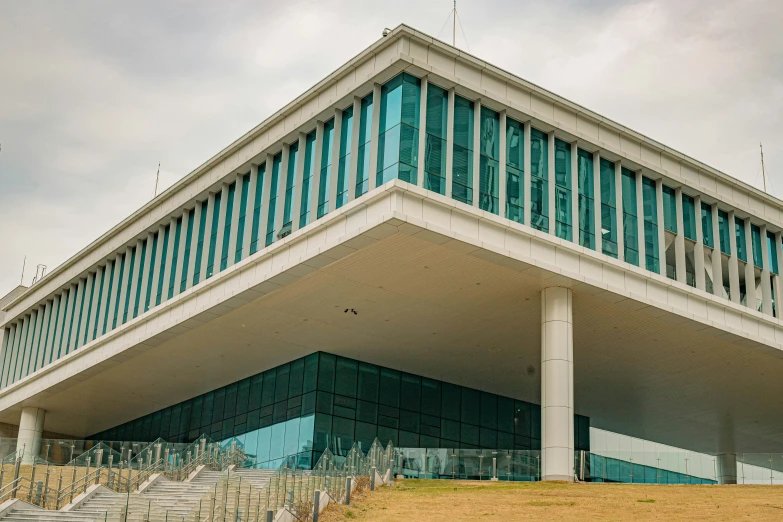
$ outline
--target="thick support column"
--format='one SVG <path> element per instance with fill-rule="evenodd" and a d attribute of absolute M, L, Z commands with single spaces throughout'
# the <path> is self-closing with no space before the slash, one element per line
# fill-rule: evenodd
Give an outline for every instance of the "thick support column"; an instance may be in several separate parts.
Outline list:
<path fill-rule="evenodd" d="M 37 456 L 40 451 L 41 441 L 43 430 L 46 411 L 35 407 L 24 407 L 22 410 L 18 435 L 17 447 L 20 449 L 24 444 L 24 450 L 23 463 L 28 464 L 32 463 L 33 457 Z"/>
<path fill-rule="evenodd" d="M 541 354 L 542 358 L 541 373 L 541 445 L 542 451 L 541 480 L 556 480 L 573 481 L 574 476 L 573 375 L 573 334 L 572 311 L 572 290 L 562 287 L 551 287 L 541 291 Z"/>
<path fill-rule="evenodd" d="M 737 471 L 736 454 L 730 453 L 724 453 L 716 456 L 717 470 L 717 479 L 719 484 L 737 484 Z"/>

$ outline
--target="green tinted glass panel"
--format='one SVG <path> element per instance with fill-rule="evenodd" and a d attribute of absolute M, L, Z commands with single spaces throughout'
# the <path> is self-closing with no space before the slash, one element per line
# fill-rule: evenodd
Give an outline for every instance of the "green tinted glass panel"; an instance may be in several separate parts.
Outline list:
<path fill-rule="evenodd" d="M 472 204 L 473 198 L 473 189 L 472 185 L 473 175 L 473 134 L 475 113 L 473 102 L 459 96 L 455 96 L 453 162 L 453 173 L 452 198 L 467 204 Z"/>
<path fill-rule="evenodd" d="M 600 165 L 601 207 L 601 220 L 602 252 L 606 255 L 618 258 L 617 231 L 616 188 L 615 165 L 607 160 L 601 159 Z"/>
<path fill-rule="evenodd" d="M 253 202 L 252 229 L 251 227 L 250 246 L 249 253 L 252 254 L 259 250 L 259 243 L 261 235 L 260 227 L 261 223 L 264 181 L 266 169 L 266 161 L 258 166 L 258 170 L 256 176 L 256 183 L 255 198 Z"/>
<path fill-rule="evenodd" d="M 440 194 L 445 194 L 446 156 L 447 121 L 448 103 L 448 91 L 432 84 L 428 84 L 427 89 L 426 112 L 426 129 L 424 167 L 425 173 L 424 188 L 434 191 Z"/>
<path fill-rule="evenodd" d="M 665 185 L 662 186 L 663 199 L 664 229 L 677 234 L 676 198 L 675 190 Z"/>
<path fill-rule="evenodd" d="M 495 214 L 499 214 L 499 202 L 498 198 L 499 184 L 499 167 L 498 163 L 499 155 L 499 114 L 485 107 L 481 107 L 479 134 L 480 138 L 479 145 L 480 161 L 479 184 L 479 207 L 484 210 Z"/>
<path fill-rule="evenodd" d="M 298 157 L 298 141 L 289 146 L 289 152 L 287 170 L 285 184 L 285 196 L 283 212 L 283 221 L 281 230 L 291 226 L 292 213 L 292 209 L 295 187 L 295 176 Z"/>
<path fill-rule="evenodd" d="M 548 170 L 549 166 L 548 155 L 548 137 L 545 133 L 533 128 L 531 132 L 531 223 L 532 227 L 545 232 L 549 232 L 549 223 Z"/>
<path fill-rule="evenodd" d="M 582 149 L 578 149 L 577 167 L 578 185 L 579 239 L 579 244 L 584 247 L 596 250 L 594 225 L 595 221 L 594 194 L 594 162 L 592 154 Z"/>
<path fill-rule="evenodd" d="M 317 219 L 328 213 L 329 203 L 329 190 L 332 167 L 332 145 L 334 137 L 334 120 L 332 119 L 324 124 L 323 138 L 322 141 L 319 190 L 318 198 Z"/>
<path fill-rule="evenodd" d="M 637 173 L 623 168 L 621 177 L 622 183 L 623 227 L 624 249 L 624 260 L 639 267 L 637 206 L 636 177 Z"/>
<path fill-rule="evenodd" d="M 696 223 L 695 202 L 694 198 L 683 193 L 682 196 L 683 224 L 685 237 L 694 241 L 696 240 Z"/>
<path fill-rule="evenodd" d="M 278 203 L 278 196 L 280 181 L 280 172 L 282 160 L 282 153 L 278 153 L 273 159 L 272 166 L 269 207 L 268 209 L 267 228 L 265 232 L 265 246 L 271 245 L 274 240 L 276 208 Z"/>
<path fill-rule="evenodd" d="M 642 188 L 644 219 L 645 265 L 648 270 L 658 273 L 660 272 L 658 230 L 657 202 L 656 193 L 656 182 L 643 176 L 642 181 Z"/>
<path fill-rule="evenodd" d="M 730 240 L 730 229 L 728 213 L 719 209 L 718 212 L 718 220 L 720 240 L 720 248 L 722 253 L 729 255 L 731 255 Z"/>
<path fill-rule="evenodd" d="M 313 181 L 313 176 L 316 176 L 315 163 L 316 131 L 312 131 L 307 135 L 305 145 L 305 151 L 303 177 L 301 193 L 301 202 L 299 227 L 301 228 L 309 224 L 310 220 L 311 189 Z"/>
<path fill-rule="evenodd" d="M 519 223 L 524 223 L 524 124 L 507 117 L 506 124 L 506 217 Z"/>
<path fill-rule="evenodd" d="M 244 243 L 244 237 L 245 229 L 248 223 L 248 205 L 250 181 L 251 173 L 243 176 L 238 180 L 239 188 L 241 195 L 239 203 L 239 211 L 236 235 L 236 242 L 235 251 L 229 254 L 233 257 L 234 264 L 241 260 Z M 186 262 L 183 267 L 186 272 Z"/>
<path fill-rule="evenodd" d="M 703 244 L 711 248 L 714 248 L 714 234 L 713 227 L 712 210 L 711 206 L 703 202 L 701 204 L 702 234 L 703 236 Z"/>
<path fill-rule="evenodd" d="M 775 274 L 779 274 L 778 267 L 777 244 L 775 235 L 770 232 L 767 232 L 767 246 L 769 254 L 769 261 L 770 271 Z"/>
<path fill-rule="evenodd" d="M 370 147 L 369 143 L 371 138 L 373 103 L 373 94 L 371 93 L 362 100 L 361 104 L 360 127 L 358 145 L 357 176 L 355 194 L 357 198 L 369 190 L 370 162 Z"/>
<path fill-rule="evenodd" d="M 759 227 L 754 224 L 751 224 L 751 235 L 753 254 L 753 264 L 759 268 L 763 268 L 763 259 L 761 237 L 761 232 Z"/>
<path fill-rule="evenodd" d="M 747 242 L 745 230 L 745 226 L 744 221 L 740 219 L 735 216 L 735 228 L 737 248 L 737 257 L 742 261 L 747 262 Z"/>
<path fill-rule="evenodd" d="M 349 174 L 353 121 L 353 105 L 343 111 L 342 116 L 340 138 L 340 157 L 338 162 L 337 193 L 337 199 L 335 208 L 339 208 L 347 202 L 347 188 Z"/>
<path fill-rule="evenodd" d="M 382 87 L 381 94 L 379 145 L 376 173 L 376 184 L 380 185 L 396 178 L 411 183 L 417 182 L 418 151 L 418 127 L 420 108 L 420 80 L 408 74 L 400 74 Z"/>
<path fill-rule="evenodd" d="M 571 145 L 559 139 L 555 139 L 555 236 L 571 241 L 573 236 L 572 227 L 572 184 L 571 180 L 572 172 L 572 160 Z"/>

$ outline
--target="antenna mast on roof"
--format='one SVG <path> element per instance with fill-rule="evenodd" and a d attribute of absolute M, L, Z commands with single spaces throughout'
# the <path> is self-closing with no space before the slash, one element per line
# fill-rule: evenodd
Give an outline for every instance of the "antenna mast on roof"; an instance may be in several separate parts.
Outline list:
<path fill-rule="evenodd" d="M 22 272 L 20 280 L 20 285 L 23 285 L 23 281 L 25 269 L 26 261 L 26 255 L 24 256 Z"/>
<path fill-rule="evenodd" d="M 763 147 L 760 141 L 761 164 L 764 192 L 767 193 L 766 180 L 764 162 L 763 151 Z"/>
<path fill-rule="evenodd" d="M 153 199 L 156 197 L 157 193 L 158 184 L 159 180 L 160 162 L 159 162 L 157 171 L 156 175 L 156 179 L 154 192 Z"/>
<path fill-rule="evenodd" d="M 452 42 L 453 47 L 456 47 L 456 17 L 457 15 L 456 0 L 454 0 L 453 5 L 453 44 Z"/>

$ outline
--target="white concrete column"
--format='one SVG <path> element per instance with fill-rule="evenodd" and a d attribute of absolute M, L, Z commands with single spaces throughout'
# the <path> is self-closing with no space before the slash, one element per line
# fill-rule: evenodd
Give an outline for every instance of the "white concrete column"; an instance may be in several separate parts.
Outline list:
<path fill-rule="evenodd" d="M 360 135 L 361 112 L 361 104 L 362 100 L 359 96 L 354 96 L 353 105 L 353 113 L 351 137 L 350 150 L 350 158 L 346 194 L 346 203 L 355 200 L 358 165 L 358 152 Z"/>
<path fill-rule="evenodd" d="M 68 297 L 66 303 L 66 307 L 64 311 L 63 322 L 63 329 L 57 356 L 59 358 L 68 354 L 69 343 L 75 306 L 77 295 L 77 286 L 74 284 L 70 284 L 68 291 Z"/>
<path fill-rule="evenodd" d="M 571 144 L 571 191 L 572 239 L 575 244 L 581 245 L 580 236 L 580 228 L 579 195 L 579 172 L 578 149 L 577 141 Z"/>
<path fill-rule="evenodd" d="M 42 409 L 34 407 L 23 407 L 19 426 L 17 447 L 20 452 L 24 445 L 24 454 L 22 460 L 22 464 L 31 464 L 40 451 L 41 442 L 46 412 Z"/>
<path fill-rule="evenodd" d="M 278 235 L 284 224 L 284 217 L 285 201 L 287 186 L 287 177 L 290 159 L 290 144 L 283 144 L 280 168 L 278 179 L 273 234 L 272 235 L 272 242 L 277 241 Z M 354 159 L 357 154 L 352 154 L 350 158 Z"/>
<path fill-rule="evenodd" d="M 160 266 L 164 254 L 163 247 L 165 240 L 165 225 L 159 225 L 155 251 L 155 255 L 151 261 L 152 262 L 151 269 L 152 285 L 150 295 L 150 308 L 157 306 L 157 295 L 160 279 L 162 276 Z"/>
<path fill-rule="evenodd" d="M 135 260 L 133 269 L 130 280 L 131 285 L 130 292 L 130 298 L 128 308 L 128 313 L 127 320 L 130 321 L 138 315 L 138 310 L 134 313 L 135 304 L 138 292 L 138 284 L 139 272 L 143 273 L 142 260 L 142 253 L 144 245 L 142 239 L 138 239 L 137 241 L 135 253 Z M 143 309 L 143 305 L 140 301 L 140 304 Z"/>
<path fill-rule="evenodd" d="M 481 99 L 474 100 L 474 114 L 473 137 L 472 180 L 472 206 L 479 208 L 480 198 L 480 166 L 481 144 Z"/>
<path fill-rule="evenodd" d="M 600 154 L 598 150 L 593 153 L 593 182 L 594 204 L 594 220 L 595 242 L 596 251 L 602 253 L 603 249 L 602 244 L 603 239 L 602 234 L 602 201 L 600 177 L 601 172 L 600 163 Z"/>
<path fill-rule="evenodd" d="M 82 306 L 78 338 L 76 344 L 77 349 L 85 344 L 89 327 L 89 323 L 96 299 L 94 295 L 95 291 L 96 273 L 88 273 L 85 286 L 85 293 Z"/>
<path fill-rule="evenodd" d="M 257 190 L 262 190 L 262 187 L 258 187 L 257 179 L 259 166 L 256 164 L 252 164 L 251 167 L 246 210 L 245 225 L 243 233 L 242 252 L 241 250 L 240 260 L 244 259 L 250 255 L 250 245 L 252 241 L 252 234 L 255 206 L 256 194 Z M 192 236 L 197 238 L 198 228 L 197 229 L 198 221 L 197 216 L 199 212 L 197 207 L 194 217 L 194 222 Z M 195 252 L 195 248 L 191 247 L 190 257 L 194 258 Z M 188 275 L 191 275 L 189 270 Z"/>
<path fill-rule="evenodd" d="M 635 171 L 635 175 L 636 205 L 637 223 L 638 249 L 639 261 L 639 267 L 646 270 L 646 248 L 645 237 L 646 239 L 644 224 L 643 187 L 642 179 L 643 177 L 641 171 Z"/>
<path fill-rule="evenodd" d="M 658 233 L 659 260 L 660 274 L 666 277 L 666 247 L 664 215 L 663 194 L 663 180 L 659 178 L 656 182 L 656 203 L 658 223 L 657 229 Z"/>
<path fill-rule="evenodd" d="M 735 215 L 732 209 L 728 214 L 729 235 L 730 241 L 731 254 L 729 262 L 730 289 L 731 297 L 731 301 L 739 304 L 741 301 L 740 297 L 739 274 L 739 264 L 737 253 Z"/>
<path fill-rule="evenodd" d="M 292 233 L 299 229 L 302 211 L 302 195 L 304 175 L 304 162 L 307 151 L 307 134 L 303 132 L 299 133 L 297 162 L 295 167 L 294 186 L 294 192 L 293 196 L 291 217 L 292 225 Z M 356 187 L 354 185 L 354 195 Z"/>
<path fill-rule="evenodd" d="M 447 130 L 446 137 L 446 159 L 445 188 L 445 196 L 452 199 L 453 179 L 453 161 L 454 139 L 455 104 L 455 90 L 452 88 L 448 90 Z"/>
<path fill-rule="evenodd" d="M 382 88 L 381 84 L 375 83 L 373 87 L 372 125 L 371 132 L 370 150 L 368 179 L 369 179 L 368 187 L 376 188 L 378 179 L 377 174 L 378 153 L 379 143 L 380 115 Z M 315 221 L 317 218 L 318 196 L 319 192 L 315 191 L 315 203 L 311 212 L 315 212 L 311 221 Z M 320 178 L 321 151 L 320 153 L 321 146 L 317 145 L 319 161 L 316 164 L 316 172 Z"/>
<path fill-rule="evenodd" d="M 17 320 L 14 326 L 11 341 L 9 344 L 10 347 L 9 358 L 7 362 L 7 369 L 5 379 L 5 385 L 11 385 L 15 379 L 15 367 L 19 346 L 20 340 L 22 336 L 23 320 Z"/>
<path fill-rule="evenodd" d="M 51 346 L 49 349 L 50 353 L 48 360 L 51 362 L 57 358 L 58 348 L 61 341 L 63 317 L 66 304 L 65 291 L 63 291 L 59 296 L 55 296 L 56 301 L 53 311 L 55 322 L 53 327 Z"/>
<path fill-rule="evenodd" d="M 236 254 L 236 248 L 239 231 L 238 229 L 241 207 L 243 196 L 242 192 L 243 188 L 243 174 L 237 174 L 234 178 L 233 182 L 235 186 L 234 198 L 229 233 L 227 267 L 233 266 Z M 181 261 L 183 253 L 182 248 L 187 232 L 187 211 L 182 218 L 180 245 L 180 254 L 177 259 Z M 175 275 L 175 286 L 174 295 L 177 295 L 177 286 L 176 282 L 180 280 L 181 274 Z"/>
<path fill-rule="evenodd" d="M 573 362 L 572 291 L 568 288 L 560 287 L 549 287 L 541 291 L 541 386 L 541 480 L 553 480 L 574 481 L 574 453 Z"/>
<path fill-rule="evenodd" d="M 758 309 L 758 301 L 756 297 L 755 270 L 754 268 L 755 264 L 752 239 L 751 222 L 749 217 L 744 220 L 744 224 L 746 245 L 745 244 L 747 261 L 745 268 L 746 294 L 746 306 L 754 310 Z"/>
<path fill-rule="evenodd" d="M 531 132 L 532 130 L 531 121 L 524 122 L 523 137 L 523 159 L 524 163 L 523 182 L 523 210 L 524 216 L 523 220 L 525 225 L 532 226 L 531 192 L 532 188 L 531 155 Z"/>
<path fill-rule="evenodd" d="M 161 294 L 161 303 L 165 302 L 168 298 L 168 293 L 170 284 L 173 262 L 177 223 L 177 218 L 175 217 L 170 219 L 169 228 L 169 238 L 166 253 L 166 258 L 163 276 L 163 282 Z M 216 258 L 216 267 L 214 271 L 218 272 L 220 260 L 220 250 L 216 246 L 215 254 Z M 225 200 L 222 200 L 221 208 L 225 208 Z"/>
<path fill-rule="evenodd" d="M 675 189 L 675 203 L 676 211 L 677 233 L 675 240 L 676 271 L 677 281 L 687 285 L 686 264 L 685 249 L 684 218 L 682 200 L 682 189 L 679 187 Z"/>
<path fill-rule="evenodd" d="M 718 211 L 718 203 L 711 205 L 713 237 L 714 245 L 712 257 L 713 277 L 713 294 L 722 298 L 724 292 L 722 264 L 722 254 L 720 242 L 720 233 Z"/>
<path fill-rule="evenodd" d="M 723 453 L 716 456 L 717 472 L 717 480 L 719 484 L 737 484 L 737 471 L 736 454 L 730 453 Z"/>
<path fill-rule="evenodd" d="M 767 239 L 767 225 L 760 225 L 761 235 L 762 257 L 761 287 L 762 293 L 762 312 L 766 315 L 773 316 L 772 303 L 771 270 L 769 249 Z"/>
<path fill-rule="evenodd" d="M 2 367 L 0 370 L 0 387 L 5 387 L 6 376 L 8 372 L 8 368 L 10 357 L 9 356 L 13 346 L 13 338 L 15 331 L 15 325 L 11 324 L 9 330 L 3 329 L 2 344 Z"/>
<path fill-rule="evenodd" d="M 40 338 L 40 330 L 43 319 L 43 312 L 40 306 L 32 311 L 31 316 L 33 316 L 30 346 L 26 364 L 24 374 L 28 375 L 34 371 L 35 371 L 35 366 L 37 362 L 37 344 Z"/>
<path fill-rule="evenodd" d="M 187 232 L 189 224 L 189 209 L 185 209 L 181 217 L 182 221 L 181 224 L 176 266 L 174 268 L 175 272 L 173 297 L 180 293 L 183 271 L 186 269 L 184 256 L 187 245 Z M 149 255 L 153 239 L 153 235 L 151 232 L 149 236 L 147 249 Z M 229 247 L 229 266 L 233 263 L 234 257 L 232 253 L 235 251 Z M 234 250 L 236 247 L 236 228 L 234 225 L 232 238 L 234 242 Z M 146 295 L 147 276 L 145 276 L 143 283 L 144 295 Z M 239 204 L 236 198 L 237 193 L 235 191 L 235 209 L 238 209 Z M 241 191 L 241 177 L 236 189 Z M 237 224 L 238 218 L 231 223 Z M 238 210 L 235 214 L 237 216 Z"/>
<path fill-rule="evenodd" d="M 427 93 L 428 91 L 428 79 L 425 75 L 420 81 L 421 85 L 420 90 L 420 103 L 419 126 L 418 153 L 418 160 L 416 186 L 424 187 L 425 170 L 426 138 Z M 373 124 L 375 127 L 377 119 L 373 116 Z M 379 99 L 374 97 L 374 103 L 373 110 L 375 110 L 375 100 Z"/>
<path fill-rule="evenodd" d="M 547 172 L 548 181 L 547 185 L 548 191 L 548 218 L 549 234 L 556 235 L 556 206 L 555 189 L 556 185 L 555 166 L 555 140 L 554 131 L 547 134 L 548 154 L 548 174 Z"/>
<path fill-rule="evenodd" d="M 773 283 L 775 307 L 775 315 L 778 319 L 781 317 L 781 300 L 783 289 L 781 283 L 781 266 L 783 266 L 783 249 L 782 251 L 783 243 L 783 233 L 779 232 L 775 232 L 775 248 L 777 253 L 778 267 L 778 274 L 773 276 Z"/>
<path fill-rule="evenodd" d="M 623 191 L 622 186 L 622 166 L 620 161 L 615 161 L 615 195 L 617 238 L 618 260 L 624 261 L 624 218 L 622 196 Z"/>
<path fill-rule="evenodd" d="M 139 304 L 138 315 L 141 315 L 147 311 L 150 307 L 147 301 L 147 291 L 150 286 L 150 279 L 152 276 L 155 264 L 155 257 L 152 250 L 156 250 L 154 230 L 147 233 L 146 246 L 146 250 L 144 264 L 142 268 L 142 276 L 139 300 Z"/>
<path fill-rule="evenodd" d="M 205 228 L 203 238 L 202 253 L 199 282 L 200 284 L 207 279 L 207 268 L 210 262 L 209 255 L 209 251 L 211 240 L 212 223 L 214 219 L 214 213 L 216 204 L 215 199 L 215 193 L 210 193 L 207 202 L 207 214 L 205 222 Z M 173 234 L 170 230 L 169 241 L 171 244 Z M 162 241 L 162 237 L 159 233 L 159 241 Z M 166 300 L 161 297 L 161 302 Z M 165 285 L 165 278 L 164 280 L 164 287 Z"/>
<path fill-rule="evenodd" d="M 340 157 L 340 148 L 343 113 L 341 109 L 335 109 L 334 120 L 334 129 L 332 145 L 332 170 L 330 178 L 328 213 L 336 210 Z M 267 176 L 271 183 L 272 166 L 271 162 L 267 162 Z M 264 197 L 268 202 L 268 199 L 265 192 Z"/>
<path fill-rule="evenodd" d="M 499 132 L 498 141 L 499 145 L 498 168 L 498 215 L 502 217 L 506 217 L 507 185 L 507 174 L 506 170 L 507 164 L 507 112 L 504 110 L 499 113 Z"/>
<path fill-rule="evenodd" d="M 21 371 L 22 378 L 26 377 L 30 372 L 33 366 L 32 362 L 35 354 L 34 350 L 35 342 L 37 338 L 37 332 L 40 320 L 38 310 L 36 309 L 31 311 L 30 318 L 30 323 L 25 350 L 25 354 L 23 360 L 22 373 Z"/>
<path fill-rule="evenodd" d="M 101 297 L 103 277 L 104 278 L 105 267 L 98 266 L 94 278 L 94 285 L 92 293 L 92 304 L 86 328 L 87 328 L 85 340 L 85 344 L 91 342 L 95 337 L 94 332 L 97 324 L 99 311 L 99 304 Z"/>
<path fill-rule="evenodd" d="M 704 250 L 703 233 L 703 224 L 701 216 L 701 196 L 697 195 L 694 199 L 696 234 L 696 243 L 694 249 L 694 264 L 696 288 L 706 292 L 706 282 L 704 258 L 705 258 Z"/>
<path fill-rule="evenodd" d="M 260 213 L 260 219 L 258 243 L 258 247 L 257 251 L 264 250 L 266 243 L 266 232 L 268 225 L 269 213 L 272 189 L 271 185 L 273 174 L 274 155 L 268 153 L 266 157 L 265 171 L 262 190 L 262 201 Z M 332 177 L 336 180 L 336 174 Z M 334 204 L 332 201 L 330 205 Z"/>
<path fill-rule="evenodd" d="M 187 273 L 185 291 L 193 286 L 193 280 L 195 276 L 195 264 L 197 255 L 198 241 L 200 229 L 201 218 L 203 210 L 203 201 L 197 202 L 194 210 L 193 227 L 191 238 L 190 251 Z M 157 287 L 153 279 L 153 288 L 151 298 L 151 303 L 150 307 L 154 307 L 155 296 Z M 160 252 L 162 241 L 160 231 L 158 237 L 158 252 Z M 157 263 L 153 267 L 153 272 L 157 278 Z M 246 244 L 244 248 L 249 249 L 249 244 Z"/>
<path fill-rule="evenodd" d="M 225 233 L 225 226 L 228 215 L 229 183 L 223 183 L 221 189 L 220 208 L 218 218 L 218 223 L 213 264 L 213 275 L 218 274 L 221 270 L 223 245 Z M 168 251 L 173 253 L 173 248 L 175 244 L 176 228 L 176 219 L 172 219 L 169 238 L 169 248 L 166 256 L 170 259 L 173 257 L 168 255 Z M 167 299 L 170 280 L 169 275 L 167 275 L 164 281 L 164 291 L 162 301 L 166 301 Z M 170 264 L 167 260 L 166 269 L 167 274 L 170 274 Z"/>
<path fill-rule="evenodd" d="M 59 324 L 58 319 L 61 297 L 60 295 L 55 295 L 52 300 L 49 322 L 49 326 L 47 334 L 43 359 L 43 364 L 44 366 L 50 363 L 53 359 L 52 354 L 55 344 L 55 337 L 57 333 Z"/>

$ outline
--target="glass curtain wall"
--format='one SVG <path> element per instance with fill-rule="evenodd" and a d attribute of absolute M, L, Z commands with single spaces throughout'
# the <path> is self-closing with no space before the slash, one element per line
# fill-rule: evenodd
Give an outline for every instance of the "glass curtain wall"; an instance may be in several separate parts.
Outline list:
<path fill-rule="evenodd" d="M 683 193 L 682 196 L 682 200 L 684 237 L 692 241 L 696 241 L 696 219 L 695 202 L 694 198 Z"/>
<path fill-rule="evenodd" d="M 454 121 L 453 170 L 452 198 L 472 206 L 473 194 L 473 167 L 474 107 L 473 102 L 459 96 L 455 96 Z"/>
<path fill-rule="evenodd" d="M 380 122 L 376 182 L 378 186 L 396 178 L 413 184 L 417 183 L 418 151 L 418 129 L 420 114 L 420 79 L 405 73 L 394 78 L 381 88 Z"/>
<path fill-rule="evenodd" d="M 310 465 L 327 448 L 343 456 L 356 441 L 366 450 L 375 438 L 392 442 L 399 447 L 540 450 L 540 407 L 534 404 L 325 353 L 318 352 L 93 435 L 88 439 L 152 441 L 159 437 L 174 442 L 189 442 L 204 434 L 223 442 L 235 436 L 258 467 L 278 467 L 289 455 L 298 455 L 297 461 Z M 574 421 L 575 449 L 590 451 L 589 418 L 576 415 Z"/>
<path fill-rule="evenodd" d="M 579 223 L 579 244 L 584 247 L 596 250 L 594 223 L 594 162 L 592 154 L 582 149 L 578 149 L 578 193 L 579 197 L 578 201 Z"/>
<path fill-rule="evenodd" d="M 628 169 L 622 168 L 622 173 L 621 177 L 622 183 L 623 228 L 624 248 L 624 260 L 629 263 L 639 266 L 639 254 L 637 210 L 636 173 Z"/>
<path fill-rule="evenodd" d="M 372 124 L 373 100 L 373 92 L 362 99 L 361 104 L 360 122 L 357 158 L 357 175 L 356 182 L 355 197 L 359 197 L 369 190 L 370 163 L 370 147 Z"/>
<path fill-rule="evenodd" d="M 332 161 L 332 144 L 334 137 L 334 119 L 331 119 L 323 124 L 324 126 L 321 152 L 320 178 L 318 200 L 317 215 L 316 219 L 319 219 L 328 212 L 329 204 L 329 191 Z"/>
<path fill-rule="evenodd" d="M 499 139 L 499 114 L 485 107 L 481 107 L 480 135 L 480 142 L 479 146 L 480 158 L 479 187 L 479 208 L 495 214 L 499 214 L 499 202 L 498 198 L 499 184 L 499 152 L 500 148 Z"/>
<path fill-rule="evenodd" d="M 751 224 L 751 236 L 753 252 L 753 261 L 754 265 L 758 268 L 763 268 L 763 259 L 761 237 L 761 232 L 759 227 L 755 224 Z"/>
<path fill-rule="evenodd" d="M 445 195 L 446 163 L 448 108 L 448 91 L 430 83 L 427 87 L 426 114 L 426 133 L 424 167 L 425 173 L 424 188 Z"/>
<path fill-rule="evenodd" d="M 549 220 L 548 175 L 549 164 L 548 149 L 548 136 L 544 133 L 531 127 L 531 226 L 539 231 L 549 232 Z"/>
<path fill-rule="evenodd" d="M 280 232 L 291 229 L 292 223 L 292 208 L 294 197 L 296 178 L 296 167 L 298 160 L 298 141 L 293 143 L 289 147 L 289 152 L 285 185 L 285 195 L 283 211 L 283 222 L 281 226 Z"/>
<path fill-rule="evenodd" d="M 655 181 L 645 177 L 642 178 L 644 220 L 645 248 L 645 266 L 649 270 L 660 274 L 657 207 L 656 186 Z"/>
<path fill-rule="evenodd" d="M 272 164 L 270 195 L 269 205 L 267 213 L 267 228 L 265 232 L 265 246 L 269 245 L 274 241 L 275 227 L 275 219 L 280 179 L 280 173 L 282 158 L 282 153 L 279 153 L 274 156 Z"/>
<path fill-rule="evenodd" d="M 702 234 L 704 245 L 714 249 L 714 238 L 712 212 L 711 206 L 703 202 L 701 204 Z"/>
<path fill-rule="evenodd" d="M 519 223 L 524 223 L 524 124 L 507 117 L 506 124 L 506 217 Z"/>
<path fill-rule="evenodd" d="M 316 132 L 315 130 L 306 135 L 305 146 L 305 150 L 301 198 L 301 206 L 299 220 L 299 229 L 310 223 L 310 198 L 312 179 L 315 174 L 315 163 Z"/>
<path fill-rule="evenodd" d="M 241 259 L 241 255 L 244 245 L 244 235 L 247 224 L 247 215 L 251 174 L 249 173 L 242 176 L 237 182 L 241 195 L 239 203 L 239 210 L 236 237 L 235 251 L 229 254 L 233 257 L 233 263 L 238 263 Z M 183 261 L 183 272 L 187 271 L 187 261 Z M 190 240 L 186 238 L 186 248 L 190 244 Z"/>
<path fill-rule="evenodd" d="M 221 253 L 219 267 L 219 271 L 225 270 L 228 265 L 229 257 L 229 247 L 233 216 L 233 210 L 235 203 L 237 183 L 232 183 L 229 187 L 227 194 L 227 200 L 225 208 L 223 211 L 224 219 L 224 227 L 222 241 L 222 245 L 219 245 Z M 176 257 L 179 250 L 180 230 L 181 221 L 177 222 L 177 232 L 175 236 L 172 267 L 177 267 Z M 168 298 L 173 297 L 173 280 Z M 171 275 L 173 279 L 175 270 L 171 270 Z"/>
<path fill-rule="evenodd" d="M 208 232 L 208 242 L 205 279 L 209 279 L 214 273 L 214 268 L 216 245 L 218 231 L 219 219 L 222 201 L 222 192 L 217 192 L 214 197 L 214 205 L 209 211 L 211 214 L 211 228 Z M 167 227 L 166 238 L 165 236 L 160 275 L 165 273 L 166 256 L 171 240 L 171 227 Z M 163 281 L 162 276 L 159 280 L 161 287 L 159 290 L 156 304 L 160 304 Z"/>
<path fill-rule="evenodd" d="M 263 162 L 258 168 L 256 179 L 256 190 L 253 205 L 252 223 L 249 252 L 252 254 L 259 250 L 260 227 L 261 225 L 262 207 L 264 183 L 266 172 L 266 162 Z"/>
<path fill-rule="evenodd" d="M 571 162 L 571 145 L 559 139 L 555 139 L 555 227 L 555 235 L 560 238 L 570 241 L 572 240 L 572 207 L 571 203 L 572 199 L 571 180 L 572 167 Z"/>
<path fill-rule="evenodd" d="M 340 146 L 338 167 L 337 190 L 336 203 L 335 208 L 339 208 L 347 202 L 347 196 L 351 149 L 353 122 L 353 105 L 343 110 L 340 135 Z"/>
<path fill-rule="evenodd" d="M 601 158 L 600 163 L 601 208 L 601 217 L 602 253 L 618 259 L 617 226 L 616 191 L 615 166 L 612 162 Z"/>

